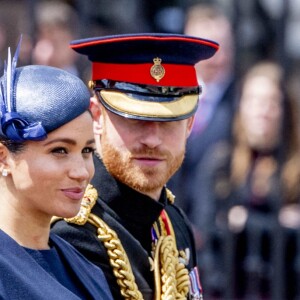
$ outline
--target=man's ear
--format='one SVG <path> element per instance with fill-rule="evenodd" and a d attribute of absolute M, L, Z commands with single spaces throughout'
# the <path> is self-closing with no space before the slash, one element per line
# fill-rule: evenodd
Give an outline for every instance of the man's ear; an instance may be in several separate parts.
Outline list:
<path fill-rule="evenodd" d="M 101 114 L 101 109 L 100 107 L 101 105 L 98 100 L 95 96 L 92 96 L 90 99 L 90 104 L 89 109 L 91 112 L 92 116 L 95 122 L 96 121 L 99 119 L 99 118 Z"/>
<path fill-rule="evenodd" d="M 101 105 L 98 100 L 94 95 L 90 100 L 90 106 L 89 108 L 91 112 L 93 119 L 93 126 L 94 134 L 99 135 L 101 135 L 102 131 L 102 114 Z"/>
<path fill-rule="evenodd" d="M 191 116 L 193 117 L 188 118 L 187 123 L 188 121 L 187 126 L 187 137 L 189 137 L 191 133 L 194 123 L 195 119 L 195 115 Z"/>

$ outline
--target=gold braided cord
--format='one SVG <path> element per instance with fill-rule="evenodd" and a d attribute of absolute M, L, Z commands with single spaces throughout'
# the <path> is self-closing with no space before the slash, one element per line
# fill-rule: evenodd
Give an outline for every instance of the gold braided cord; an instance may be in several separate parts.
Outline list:
<path fill-rule="evenodd" d="M 86 188 L 84 196 L 82 200 L 80 209 L 78 213 L 75 217 L 71 218 L 65 218 L 65 221 L 79 225 L 84 225 L 87 221 L 92 209 L 95 204 L 97 200 L 98 196 L 97 190 L 90 184 Z"/>
<path fill-rule="evenodd" d="M 173 193 L 167 188 L 166 189 L 166 194 L 168 201 L 172 204 L 174 204 L 175 200 L 175 197 Z"/>
<path fill-rule="evenodd" d="M 141 293 L 138 289 L 133 272 L 132 271 L 131 266 L 125 251 L 115 231 L 112 230 L 102 219 L 91 213 L 91 211 L 97 200 L 98 196 L 97 190 L 93 186 L 89 184 L 86 190 L 82 201 L 80 210 L 76 216 L 72 218 L 66 218 L 65 222 L 72 223 L 83 226 L 87 221 L 97 228 L 97 236 L 103 243 L 107 251 L 109 257 L 109 261 L 113 269 L 113 273 L 115 276 L 120 287 L 120 291 L 123 297 L 128 300 L 142 300 L 143 298 Z"/>
<path fill-rule="evenodd" d="M 82 200 L 81 199 L 81 204 L 80 209 L 76 216 L 75 216 L 71 218 L 65 218 L 54 216 L 53 216 L 51 220 L 51 224 L 52 224 L 59 220 L 63 219 L 67 222 L 69 223 L 73 223 L 79 225 L 84 225 L 87 221 L 88 217 L 91 212 L 91 211 L 97 200 L 98 196 L 97 190 L 90 184 L 88 184 L 86 188 L 85 193 Z"/>
<path fill-rule="evenodd" d="M 177 292 L 176 299 L 186 299 L 190 289 L 190 282 L 189 273 L 187 269 L 183 263 L 179 262 L 178 262 L 176 266 L 176 274 Z"/>
<path fill-rule="evenodd" d="M 127 300 L 143 300 L 143 296 L 139 290 L 127 255 L 116 232 L 109 227 L 101 218 L 91 213 L 91 209 L 95 205 L 98 195 L 96 189 L 89 185 L 86 191 L 81 208 L 77 216 L 73 218 L 65 219 L 68 223 L 74 223 L 78 225 L 84 225 L 87 221 L 97 228 L 97 236 L 106 248 L 110 264 L 112 267 L 114 275 L 120 288 L 121 295 Z M 156 245 L 154 245 L 154 255 L 153 265 L 155 281 L 155 300 L 180 300 L 187 299 L 190 284 L 188 271 L 179 259 L 179 254 L 177 249 L 174 231 L 170 219 L 165 211 L 165 215 L 170 229 L 171 234 L 169 236 L 161 216 L 158 221 L 160 226 L 160 234 Z M 174 202 L 174 196 L 167 188 L 167 196 L 170 203 Z M 154 225 L 156 232 L 159 232 L 157 222 Z"/>
<path fill-rule="evenodd" d="M 169 218 L 165 212 L 168 222 L 169 227 L 171 231 L 171 235 L 161 235 L 158 239 L 157 243 L 155 247 L 154 262 L 155 290 L 155 300 L 181 300 L 186 299 L 189 291 L 190 283 L 188 271 L 185 267 L 183 263 L 181 263 L 179 259 L 179 255 L 176 244 L 174 232 L 171 222 L 169 222 Z M 164 227 L 162 234 L 166 232 L 164 223 L 160 221 L 160 225 Z"/>
<path fill-rule="evenodd" d="M 135 280 L 134 274 L 133 274 L 129 260 L 119 238 L 118 237 L 115 231 L 110 228 L 106 223 L 94 214 L 90 214 L 88 220 L 92 224 L 98 228 L 97 231 L 98 237 L 103 243 L 106 248 L 109 257 L 110 265 L 112 266 L 114 275 L 117 279 L 117 282 L 120 287 L 121 293 L 124 298 L 129 300 L 132 299 L 136 299 L 140 300 L 143 299 L 142 295 L 137 286 Z"/>
<path fill-rule="evenodd" d="M 188 271 L 183 263 L 179 260 L 177 247 L 176 244 L 176 236 L 170 219 L 167 213 L 165 211 L 165 215 L 167 219 L 171 233 L 171 237 L 172 236 L 174 240 L 172 243 L 176 250 L 177 261 L 176 266 L 175 272 L 176 274 L 176 284 L 177 290 L 176 299 L 186 299 L 189 292 L 190 286 L 189 272 Z M 172 204 L 175 202 L 175 197 L 172 192 L 168 189 L 166 189 L 168 201 Z"/>
<path fill-rule="evenodd" d="M 164 237 L 160 237 L 157 242 L 154 260 L 155 264 L 154 265 L 154 271 L 156 287 L 155 293 L 155 299 L 158 300 L 176 299 L 176 289 L 175 262 L 175 257 L 176 253 L 173 251 L 172 244 L 170 240 L 171 236 Z"/>

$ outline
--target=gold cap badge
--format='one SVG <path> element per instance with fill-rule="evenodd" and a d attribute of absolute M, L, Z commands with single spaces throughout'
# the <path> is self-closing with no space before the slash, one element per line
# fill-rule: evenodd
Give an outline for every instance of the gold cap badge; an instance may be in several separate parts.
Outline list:
<path fill-rule="evenodd" d="M 161 64 L 162 59 L 161 59 L 157 57 L 153 59 L 154 65 L 151 67 L 150 72 L 151 76 L 158 82 L 163 78 L 165 74 L 165 70 L 163 66 Z"/>

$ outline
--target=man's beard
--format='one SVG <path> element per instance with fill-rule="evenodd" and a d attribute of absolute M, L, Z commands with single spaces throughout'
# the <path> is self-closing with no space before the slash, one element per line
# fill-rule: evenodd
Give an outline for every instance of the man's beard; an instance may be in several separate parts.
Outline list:
<path fill-rule="evenodd" d="M 121 182 L 142 193 L 150 193 L 163 187 L 182 164 L 184 157 L 184 149 L 179 155 L 175 157 L 168 151 L 160 151 L 153 149 L 144 146 L 138 149 L 133 149 L 132 152 L 128 152 L 124 154 L 108 142 L 106 134 L 104 133 L 101 138 L 102 156 L 103 162 L 109 173 Z M 159 157 L 164 158 L 164 165 L 168 165 L 165 168 L 150 166 L 141 167 L 135 164 L 131 158 L 136 155 L 150 157 Z"/>

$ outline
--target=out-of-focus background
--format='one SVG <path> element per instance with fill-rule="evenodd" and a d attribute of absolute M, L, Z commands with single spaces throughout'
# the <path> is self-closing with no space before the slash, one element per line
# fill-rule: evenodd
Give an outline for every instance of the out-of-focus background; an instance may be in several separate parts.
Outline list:
<path fill-rule="evenodd" d="M 77 75 L 87 82 L 90 77 L 90 61 L 69 49 L 69 41 L 76 39 L 116 34 L 148 32 L 183 33 L 217 41 L 222 46 L 214 58 L 196 65 L 199 83 L 203 89 L 193 131 L 188 140 L 186 156 L 183 165 L 167 186 L 176 194 L 176 202 L 187 214 L 196 238 L 200 275 L 206 300 L 211 299 L 300 299 L 300 208 L 299 204 L 300 192 L 300 112 L 300 0 L 86 0 L 0 0 L 0 71 L 3 67 L 9 45 L 14 50 L 22 33 L 23 39 L 18 65 L 33 64 L 50 65 L 65 69 Z"/>
<path fill-rule="evenodd" d="M 164 32 L 183 33 L 185 18 L 188 7 L 196 3 L 215 3 L 223 9 L 233 23 L 236 50 L 235 55 L 237 59 L 236 67 L 239 72 L 243 72 L 250 65 L 257 60 L 264 58 L 274 58 L 282 64 L 293 83 L 298 88 L 300 53 L 300 0 L 250 0 L 246 1 L 232 0 L 143 0 L 61 0 L 57 1 L 53 0 L 0 0 L 0 58 L 4 59 L 6 55 L 7 44 L 14 48 L 21 33 L 24 37 L 22 48 L 24 63 L 35 61 L 34 55 L 50 56 L 50 51 L 43 48 L 46 44 L 39 44 L 40 40 L 47 42 L 47 35 L 58 35 L 54 29 L 50 29 L 51 22 L 63 31 L 71 31 L 51 38 L 62 41 L 68 37 L 75 38 L 98 36 L 105 34 L 114 34 L 136 32 Z M 59 5 L 65 3 L 72 9 L 71 13 Z M 42 2 L 47 4 L 45 8 L 40 8 Z M 55 50 L 52 56 L 60 56 Z M 48 29 L 45 27 L 48 22 Z M 43 54 L 38 54 L 39 50 Z M 40 58 L 41 63 L 44 58 Z"/>

